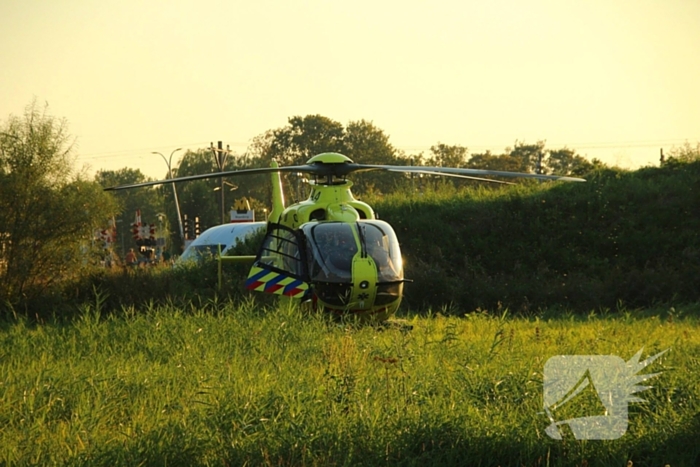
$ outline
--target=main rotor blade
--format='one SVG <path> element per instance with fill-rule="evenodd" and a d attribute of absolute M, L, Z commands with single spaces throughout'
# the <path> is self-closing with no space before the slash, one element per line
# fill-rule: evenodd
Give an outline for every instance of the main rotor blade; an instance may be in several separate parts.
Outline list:
<path fill-rule="evenodd" d="M 490 179 L 481 178 L 475 176 L 494 176 L 516 178 L 530 178 L 534 179 L 585 182 L 582 178 L 563 176 L 489 170 L 464 168 L 384 165 L 358 164 L 347 162 L 338 163 L 315 162 L 304 165 L 280 167 L 269 167 L 226 171 L 214 173 L 193 175 L 157 181 L 153 181 L 105 188 L 105 191 L 111 191 L 173 183 L 223 177 L 262 174 L 276 172 L 308 173 L 321 177 L 344 177 L 355 172 L 383 170 L 393 172 L 437 175 L 466 178 L 497 183 L 509 183 Z"/>
<path fill-rule="evenodd" d="M 104 191 L 112 191 L 166 184 L 214 178 L 242 175 L 250 175 L 277 172 L 297 172 L 314 173 L 318 172 L 318 168 L 311 165 L 302 165 L 304 166 L 271 167 L 247 169 L 236 170 L 213 173 L 193 175 L 163 180 L 146 182 L 105 188 Z"/>
<path fill-rule="evenodd" d="M 410 173 L 424 174 L 445 176 L 458 178 L 469 179 L 479 181 L 489 182 L 502 184 L 515 185 L 515 183 L 511 182 L 504 181 L 471 176 L 454 174 L 450 173 L 440 173 L 438 174 L 434 172 L 428 171 L 418 170 L 410 171 Z M 391 172 L 406 173 L 405 171 L 400 170 L 386 169 Z"/>
<path fill-rule="evenodd" d="M 517 178 L 530 178 L 544 180 L 552 180 L 576 182 L 585 182 L 585 179 L 574 177 L 516 172 L 500 171 L 480 169 L 442 167 L 406 166 L 376 165 L 370 165 L 354 164 L 362 170 L 384 170 L 396 172 L 411 173 L 427 173 L 435 175 L 447 175 L 451 174 L 471 176 L 471 175 L 494 176 Z"/>

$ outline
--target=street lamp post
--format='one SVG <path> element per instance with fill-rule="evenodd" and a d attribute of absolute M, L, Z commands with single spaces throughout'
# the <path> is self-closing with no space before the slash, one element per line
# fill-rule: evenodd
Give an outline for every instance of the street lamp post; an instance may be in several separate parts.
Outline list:
<path fill-rule="evenodd" d="M 176 206 L 177 216 L 179 228 L 180 235 L 183 247 L 184 248 L 185 244 L 185 240 L 184 231 L 177 193 L 176 190 L 175 183 L 172 183 L 174 198 Z M 181 150 L 183 148 L 177 148 L 171 152 L 169 160 L 162 153 L 158 152 L 152 152 L 153 154 L 157 154 L 161 156 L 166 163 L 169 171 L 168 174 L 169 179 L 173 179 L 171 164 L 174 153 Z"/>
<path fill-rule="evenodd" d="M 228 144 L 225 152 L 223 149 L 223 145 L 222 141 L 218 141 L 218 147 L 214 149 L 213 142 L 209 144 L 219 171 L 220 172 L 224 171 L 227 158 L 230 152 Z M 221 224 L 226 223 L 225 194 L 224 189 L 224 181 L 223 177 L 219 177 L 220 184 L 219 188 L 220 194 Z"/>

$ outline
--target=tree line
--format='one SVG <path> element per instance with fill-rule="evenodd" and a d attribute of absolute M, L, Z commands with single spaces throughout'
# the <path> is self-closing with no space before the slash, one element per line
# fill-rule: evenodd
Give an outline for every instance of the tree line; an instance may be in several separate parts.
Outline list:
<path fill-rule="evenodd" d="M 144 221 L 155 224 L 157 217 L 168 231 L 170 250 L 177 255 L 181 247 L 173 191 L 169 185 L 105 193 L 105 187 L 149 181 L 138 168 L 99 171 L 92 179 L 76 169 L 72 142 L 65 120 L 51 115 L 33 101 L 21 116 L 11 116 L 0 124 L 0 300 L 11 302 L 36 293 L 100 258 L 102 244 L 94 239 L 94 230 L 106 227 L 112 218 L 116 221 L 117 235 L 112 246 L 120 257 L 134 244 L 129 229 L 138 208 Z M 535 143 L 517 142 L 501 154 L 471 153 L 465 146 L 436 143 L 426 153 L 408 154 L 391 145 L 388 134 L 368 120 L 352 121 L 345 125 L 322 115 L 292 116 L 285 126 L 268 131 L 254 138 L 244 154 L 229 154 L 224 170 L 267 167 L 274 158 L 282 165 L 304 164 L 313 155 L 323 152 L 341 152 L 358 163 L 428 166 L 446 166 L 580 176 L 603 166 L 599 160 L 590 161 L 568 148 L 547 149 L 543 140 Z M 221 223 L 220 180 L 211 179 L 176 184 L 181 214 L 189 218 L 191 231 L 197 216 L 201 230 Z M 407 175 L 366 172 L 353 175 L 353 191 L 357 197 L 388 194 L 398 190 L 419 189 L 423 185 L 451 184 L 457 187 L 473 184 L 470 180 L 444 180 L 437 177 L 421 177 L 418 182 Z M 224 186 L 227 212 L 238 197 L 248 197 L 260 220 L 269 208 L 269 176 L 228 177 Z M 172 172 L 175 177 L 216 172 L 218 168 L 210 147 L 184 153 Z M 286 174 L 285 179 L 288 203 L 305 198 L 307 180 L 304 174 Z M 685 158 L 694 156 L 695 147 L 685 147 L 669 154 L 669 162 L 676 156 Z"/>
<path fill-rule="evenodd" d="M 7 302 L 15 302 L 40 293 L 57 282 L 79 273 L 81 268 L 93 260 L 92 231 L 105 223 L 119 208 L 113 196 L 102 191 L 102 187 L 83 173 L 75 171 L 71 137 L 67 131 L 66 121 L 51 116 L 35 102 L 28 106 L 22 116 L 10 116 L 0 127 L 0 306 Z"/>
<path fill-rule="evenodd" d="M 254 138 L 244 154 L 228 154 L 224 170 L 268 167 L 273 159 L 282 165 L 303 165 L 311 157 L 322 152 L 338 152 L 350 157 L 355 163 L 426 166 L 442 166 L 580 176 L 604 165 L 597 160 L 590 161 L 569 148 L 547 149 L 543 140 L 532 144 L 517 141 L 501 155 L 489 152 L 471 153 L 466 146 L 437 143 L 426 152 L 409 154 L 391 145 L 388 134 L 368 120 L 352 121 L 345 125 L 322 115 L 292 116 L 284 127 L 270 130 Z M 221 223 L 220 184 L 218 178 L 176 184 L 181 214 L 189 219 L 189 237 L 194 236 L 194 219 L 199 218 L 200 231 Z M 150 219 L 161 211 L 167 215 L 170 237 L 175 245 L 179 236 L 175 202 L 172 188 L 164 187 L 117 192 L 115 196 L 119 202 L 125 217 L 119 222 L 123 225 L 130 223 L 136 209 L 141 209 L 144 219 Z M 464 186 L 479 183 L 466 180 L 444 180 L 439 177 L 421 176 L 417 182 L 409 176 L 372 172 L 353 174 L 353 192 L 357 197 L 388 194 L 399 190 L 420 189 L 424 186 L 445 183 Z M 247 197 L 258 219 L 264 219 L 264 213 L 269 212 L 270 188 L 269 177 L 265 175 L 227 178 L 224 187 L 227 213 L 237 198 Z M 173 172 L 174 177 L 216 172 L 219 170 L 211 147 L 195 150 L 189 150 L 182 156 Z M 99 171 L 95 180 L 103 186 L 144 182 L 148 180 L 138 169 L 125 168 L 115 171 Z M 308 192 L 306 174 L 284 174 L 286 195 L 289 202 L 304 200 Z"/>

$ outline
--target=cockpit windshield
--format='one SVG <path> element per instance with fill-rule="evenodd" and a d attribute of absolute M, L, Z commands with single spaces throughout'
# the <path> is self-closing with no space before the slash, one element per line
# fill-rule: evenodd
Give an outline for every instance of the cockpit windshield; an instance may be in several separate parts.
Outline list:
<path fill-rule="evenodd" d="M 403 280 L 403 269 L 399 246 L 392 228 L 386 222 L 374 220 L 366 220 L 353 223 L 333 222 L 325 222 L 309 224 L 303 227 L 307 245 L 307 251 L 310 277 L 312 281 L 316 281 L 340 283 L 351 283 L 353 278 L 352 273 L 353 260 L 359 252 L 360 257 L 370 256 L 377 266 L 377 282 L 390 282 Z"/>
<path fill-rule="evenodd" d="M 358 251 L 358 246 L 353 231 L 353 224 L 337 222 L 312 224 L 305 233 L 307 241 L 307 253 L 309 257 L 309 271 L 312 281 L 339 282 L 352 283 L 352 264 L 353 258 Z"/>

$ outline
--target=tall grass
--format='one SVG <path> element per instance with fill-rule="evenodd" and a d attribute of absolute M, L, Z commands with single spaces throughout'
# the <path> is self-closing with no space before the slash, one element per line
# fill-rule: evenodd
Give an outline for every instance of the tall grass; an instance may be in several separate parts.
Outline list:
<path fill-rule="evenodd" d="M 409 316 L 403 321 L 379 328 L 332 322 L 289 305 L 263 309 L 251 303 L 238 306 L 212 299 L 202 307 L 153 306 L 143 310 L 125 309 L 121 317 L 102 312 L 102 298 L 83 306 L 75 319 L 36 324 L 22 317 L 2 322 L 0 332 L 0 465 L 479 465 L 483 466 L 612 465 L 696 465 L 700 458 L 700 339 L 696 306 L 644 313 L 622 310 L 608 316 L 515 318 L 476 313 L 459 318 L 433 314 L 427 317 Z M 549 421 L 542 414 L 542 368 L 549 357 L 560 354 L 616 354 L 627 360 L 644 346 L 644 356 L 671 348 L 649 371 L 664 371 L 642 395 L 649 402 L 631 405 L 629 433 L 614 441 L 552 440 L 543 432 Z"/>

